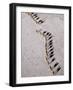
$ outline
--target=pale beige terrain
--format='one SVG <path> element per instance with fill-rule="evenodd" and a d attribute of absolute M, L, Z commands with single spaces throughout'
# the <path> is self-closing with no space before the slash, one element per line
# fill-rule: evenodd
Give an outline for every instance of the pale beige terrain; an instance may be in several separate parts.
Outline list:
<path fill-rule="evenodd" d="M 53 36 L 53 40 L 54 50 L 56 61 L 59 62 L 59 63 L 61 67 L 61 70 L 55 75 L 63 75 L 64 73 L 64 16 L 61 14 L 38 14 L 43 20 L 44 18 L 44 23 L 39 25 L 35 23 L 35 22 L 31 17 L 31 16 L 25 13 L 22 13 L 21 16 L 22 20 L 21 22 L 22 24 L 21 35 L 22 33 L 21 38 L 21 76 L 24 77 L 28 77 L 43 76 L 51 76 L 49 75 L 53 76 L 52 72 L 51 71 L 47 62 L 46 63 L 45 54 L 45 40 L 43 36 L 36 32 L 36 30 L 40 30 L 41 29 L 42 31 L 46 31 L 51 32 Z M 53 66 L 53 63 L 52 64 Z"/>

